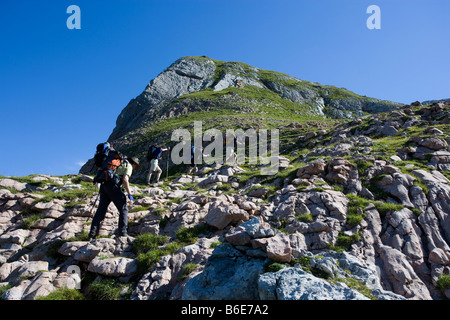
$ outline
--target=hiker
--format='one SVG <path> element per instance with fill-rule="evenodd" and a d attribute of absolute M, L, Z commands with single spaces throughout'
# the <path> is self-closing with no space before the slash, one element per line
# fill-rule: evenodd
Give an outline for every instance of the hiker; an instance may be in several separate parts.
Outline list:
<path fill-rule="evenodd" d="M 150 170 L 147 179 L 147 185 L 151 184 L 150 183 L 153 172 L 156 172 L 156 179 L 155 183 L 158 183 L 161 175 L 162 171 L 158 164 L 158 160 L 162 157 L 162 152 L 164 152 L 168 150 L 167 146 L 159 147 L 152 145 L 149 149 L 147 154 L 147 158 L 150 162 Z"/>
<path fill-rule="evenodd" d="M 121 188 L 122 183 L 127 195 L 132 204 L 133 200 L 129 184 L 129 179 L 134 170 L 140 169 L 139 160 L 135 157 L 130 158 L 124 158 L 120 166 L 115 170 L 115 176 L 119 178 L 101 183 L 99 191 L 100 200 L 98 208 L 93 218 L 89 235 L 89 240 L 94 239 L 98 234 L 100 228 L 100 224 L 105 217 L 109 205 L 112 201 L 119 211 L 119 217 L 118 236 L 127 236 L 128 210 L 127 201 L 127 197 Z"/>
<path fill-rule="evenodd" d="M 231 146 L 227 145 L 227 140 L 224 140 L 224 144 L 226 147 L 226 151 L 225 164 L 229 164 L 231 157 L 233 157 L 233 165 L 236 165 L 237 163 L 237 155 L 235 151 L 236 150 L 238 145 L 242 145 L 242 144 L 238 139 L 236 135 L 233 135 L 233 145 Z"/>
<path fill-rule="evenodd" d="M 191 159 L 190 166 L 188 172 L 188 174 L 191 174 L 193 171 L 194 175 L 198 170 L 197 166 L 195 162 L 196 158 L 195 153 L 195 147 L 193 144 L 191 147 Z"/>
<path fill-rule="evenodd" d="M 195 147 L 193 144 L 191 147 L 191 159 L 190 166 L 188 171 L 188 175 L 189 174 L 193 172 L 195 174 L 198 170 L 197 164 L 195 163 L 197 158 L 198 161 L 197 162 L 201 161 L 200 156 L 202 156 L 204 160 L 204 158 L 208 158 L 210 156 L 203 153 L 203 147 L 200 147 L 200 154 L 195 154 Z"/>

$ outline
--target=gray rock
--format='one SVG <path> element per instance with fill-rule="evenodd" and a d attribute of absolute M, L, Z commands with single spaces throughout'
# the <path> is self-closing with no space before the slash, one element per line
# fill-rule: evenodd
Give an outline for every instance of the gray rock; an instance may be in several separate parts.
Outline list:
<path fill-rule="evenodd" d="M 304 271 L 300 268 L 285 268 L 275 273 L 266 273 L 260 276 L 258 281 L 259 295 L 261 299 L 274 300 L 369 300 L 369 298 L 356 291 L 344 285 L 334 284 Z"/>
<path fill-rule="evenodd" d="M 104 259 L 96 257 L 90 262 L 88 266 L 88 271 L 96 273 L 101 275 L 113 277 L 121 277 L 133 275 L 137 272 L 137 265 L 134 259 L 131 259 L 122 257 L 108 258 Z"/>
<path fill-rule="evenodd" d="M 215 249 L 205 266 L 203 272 L 194 277 L 187 282 L 182 295 L 182 300 L 255 300 L 259 298 L 258 289 L 258 276 L 263 273 L 265 260 L 249 258 L 244 255 L 229 244 L 224 243 Z"/>

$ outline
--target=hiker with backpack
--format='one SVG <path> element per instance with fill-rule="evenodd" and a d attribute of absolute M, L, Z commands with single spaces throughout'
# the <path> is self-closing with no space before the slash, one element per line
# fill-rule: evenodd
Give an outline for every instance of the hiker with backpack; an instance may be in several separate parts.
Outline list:
<path fill-rule="evenodd" d="M 119 211 L 118 236 L 127 236 L 128 210 L 127 201 L 127 197 L 120 186 L 123 186 L 128 195 L 128 199 L 132 202 L 134 201 L 129 184 L 129 179 L 134 171 L 140 167 L 138 158 L 134 157 L 128 158 L 112 148 L 108 143 L 97 145 L 97 152 L 94 158 L 96 164 L 99 168 L 97 174 L 94 178 L 94 183 L 100 183 L 99 195 L 100 199 L 98 208 L 93 218 L 89 234 L 89 240 L 93 239 L 99 234 L 100 224 L 104 219 L 109 205 L 112 201 Z"/>
<path fill-rule="evenodd" d="M 150 162 L 150 170 L 147 179 L 147 185 L 150 185 L 150 183 L 153 172 L 156 172 L 156 179 L 155 183 L 158 183 L 161 175 L 162 171 L 158 164 L 158 160 L 162 157 L 162 152 L 169 150 L 166 146 L 158 147 L 154 145 L 151 145 L 149 149 L 148 148 L 147 158 Z"/>
<path fill-rule="evenodd" d="M 242 145 L 242 142 L 240 142 L 235 134 L 227 136 L 227 139 L 224 139 L 224 144 L 226 147 L 225 164 L 232 164 L 234 167 L 237 163 L 237 156 L 236 152 L 238 145 Z M 232 145 L 228 144 L 227 143 L 229 138 L 230 142 L 232 138 Z M 231 158 L 233 159 L 231 163 Z"/>

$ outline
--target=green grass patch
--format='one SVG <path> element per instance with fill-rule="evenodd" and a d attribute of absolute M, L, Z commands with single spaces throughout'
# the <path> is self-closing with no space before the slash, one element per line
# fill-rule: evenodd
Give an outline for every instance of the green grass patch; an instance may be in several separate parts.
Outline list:
<path fill-rule="evenodd" d="M 374 204 L 381 217 L 384 218 L 388 212 L 393 211 L 399 211 L 403 209 L 404 207 L 403 205 L 399 204 L 390 203 L 379 201 L 375 201 Z"/>
<path fill-rule="evenodd" d="M 371 293 L 373 289 L 371 289 L 365 285 L 362 281 L 355 279 L 349 276 L 344 278 L 336 277 L 331 279 L 331 282 L 336 283 L 340 282 L 345 284 L 349 287 L 354 289 L 365 296 L 372 300 L 379 300 Z"/>
<path fill-rule="evenodd" d="M 193 263 L 190 263 L 183 266 L 181 274 L 178 280 L 181 281 L 185 280 L 189 275 L 191 273 L 198 267 L 198 265 Z"/>
<path fill-rule="evenodd" d="M 211 232 L 211 228 L 207 225 L 198 225 L 191 228 L 187 228 L 183 227 L 178 230 L 176 234 L 176 241 L 182 245 L 188 245 L 192 244 L 196 242 L 200 234 L 207 234 Z"/>
<path fill-rule="evenodd" d="M 43 218 L 43 215 L 41 214 L 33 214 L 23 219 L 22 224 L 22 228 L 28 230 L 35 225 L 37 221 Z"/>
<path fill-rule="evenodd" d="M 350 250 L 352 244 L 362 240 L 362 238 L 361 234 L 357 233 L 355 233 L 350 236 L 345 235 L 341 232 L 338 236 L 336 243 L 337 248 L 335 248 L 335 251 L 341 251 L 343 250 L 339 250 L 339 247 L 346 250 Z"/>
<path fill-rule="evenodd" d="M 355 226 L 359 224 L 364 218 L 365 217 L 364 210 L 371 202 L 368 200 L 364 198 L 357 196 L 353 194 L 347 194 L 346 196 L 349 200 L 347 215 L 347 224 L 351 226 Z M 363 212 L 362 214 L 360 213 Z"/>
<path fill-rule="evenodd" d="M 45 297 L 39 297 L 35 299 L 38 300 L 84 300 L 86 299 L 82 293 L 79 290 L 75 289 L 71 289 L 64 287 L 60 288 L 58 288 Z"/>

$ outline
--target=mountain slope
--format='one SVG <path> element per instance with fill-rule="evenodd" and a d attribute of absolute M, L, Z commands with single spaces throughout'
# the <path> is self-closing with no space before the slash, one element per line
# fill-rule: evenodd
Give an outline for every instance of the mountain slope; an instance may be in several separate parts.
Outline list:
<path fill-rule="evenodd" d="M 347 300 L 386 299 L 437 300 L 450 298 L 450 146 L 450 102 L 430 105 L 416 103 L 387 112 L 342 122 L 327 130 L 314 130 L 303 136 L 284 154 L 286 165 L 274 176 L 262 176 L 258 166 L 246 165 L 239 167 L 203 165 L 196 175 L 173 175 L 156 187 L 131 184 L 135 201 L 129 212 L 128 237 L 114 237 L 118 221 L 117 209 L 111 205 L 100 229 L 100 238 L 89 241 L 87 235 L 95 208 L 96 191 L 90 175 L 56 177 L 37 175 L 19 178 L 0 177 L 0 299 L 63 299 L 67 298 L 152 300 L 157 299 L 210 299 Z M 82 290 L 76 290 L 77 277 L 68 270 L 78 267 Z"/>
<path fill-rule="evenodd" d="M 295 137 L 317 127 L 328 127 L 339 119 L 359 117 L 364 114 L 389 111 L 401 104 L 361 96 L 342 88 L 304 81 L 286 74 L 256 68 L 241 62 L 227 62 L 214 60 L 207 57 L 185 57 L 176 61 L 150 82 L 141 94 L 130 101 L 117 118 L 116 125 L 108 140 L 114 147 L 123 152 L 145 158 L 146 149 L 151 143 L 170 144 L 170 133 L 177 128 L 190 128 L 195 120 L 203 120 L 203 129 L 215 128 L 221 130 L 229 128 L 278 128 L 283 139 L 281 148 L 295 141 Z M 92 165 L 92 161 L 83 167 L 81 172 L 88 173 Z"/>

